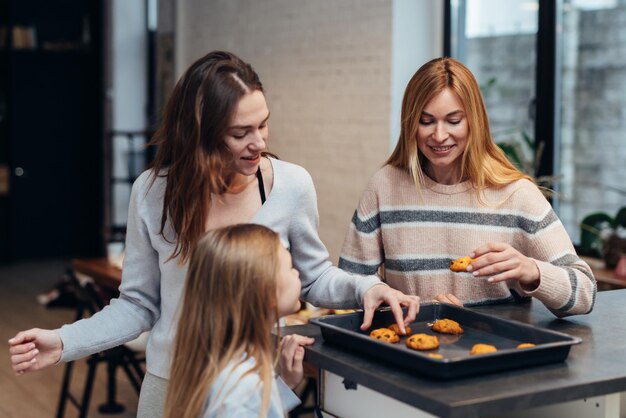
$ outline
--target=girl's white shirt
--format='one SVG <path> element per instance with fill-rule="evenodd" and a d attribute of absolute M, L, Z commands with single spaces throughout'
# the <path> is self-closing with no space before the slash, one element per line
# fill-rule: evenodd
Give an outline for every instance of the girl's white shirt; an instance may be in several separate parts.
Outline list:
<path fill-rule="evenodd" d="M 263 384 L 257 372 L 249 372 L 257 364 L 253 358 L 248 357 L 242 362 L 231 362 L 218 376 L 209 393 L 203 414 L 203 418 L 234 418 L 259 417 L 262 402 Z M 280 377 L 276 376 L 272 381 L 269 409 L 266 418 L 284 418 L 287 412 L 299 404 L 300 400 L 290 388 L 284 383 Z"/>

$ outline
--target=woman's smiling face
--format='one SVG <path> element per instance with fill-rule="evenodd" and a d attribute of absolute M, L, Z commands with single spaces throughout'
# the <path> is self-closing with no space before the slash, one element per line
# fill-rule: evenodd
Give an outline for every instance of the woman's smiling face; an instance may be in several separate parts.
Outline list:
<path fill-rule="evenodd" d="M 431 99 L 425 106 L 420 117 L 417 138 L 418 148 L 428 161 L 424 169 L 428 176 L 440 184 L 454 184 L 461 181 L 461 160 L 468 141 L 469 127 L 464 107 L 456 93 L 449 88 L 445 88 Z"/>
<path fill-rule="evenodd" d="M 231 152 L 234 158 L 233 165 L 231 168 L 232 172 L 245 176 L 251 176 L 255 174 L 259 166 L 261 159 L 261 153 L 266 150 L 266 143 L 268 136 L 268 126 L 269 112 L 263 92 L 257 90 L 246 94 L 242 97 L 237 105 L 235 113 L 224 140 L 225 144 Z"/>

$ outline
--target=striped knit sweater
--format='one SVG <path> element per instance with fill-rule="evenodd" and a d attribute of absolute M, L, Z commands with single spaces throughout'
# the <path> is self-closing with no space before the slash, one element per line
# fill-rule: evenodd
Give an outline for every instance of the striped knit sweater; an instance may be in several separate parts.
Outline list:
<path fill-rule="evenodd" d="M 439 184 L 425 177 L 420 197 L 408 173 L 392 166 L 385 166 L 373 176 L 363 194 L 345 239 L 339 264 L 341 269 L 360 274 L 375 274 L 383 264 L 386 283 L 404 293 L 418 295 L 422 301 L 429 301 L 439 294 L 453 293 L 467 306 L 512 301 L 514 294 L 536 297 L 557 316 L 589 313 L 593 309 L 596 293 L 596 282 L 588 265 L 577 256 L 567 233 L 548 202 L 535 185 L 526 180 L 520 180 L 500 189 L 488 189 L 483 193 L 485 203 L 481 203 L 469 181 L 453 185 Z M 525 255 L 535 260 L 540 272 L 540 285 L 531 292 L 524 291 L 516 280 L 491 284 L 483 277 L 479 278 L 467 273 L 455 273 L 449 270 L 450 260 L 466 255 L 478 247 L 489 242 L 503 242 L 509 244 Z"/>

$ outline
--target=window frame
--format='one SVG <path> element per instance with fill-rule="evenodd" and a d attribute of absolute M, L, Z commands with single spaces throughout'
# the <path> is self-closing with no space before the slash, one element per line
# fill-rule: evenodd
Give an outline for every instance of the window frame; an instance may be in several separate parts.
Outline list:
<path fill-rule="evenodd" d="M 561 77 L 560 73 L 562 50 L 562 35 L 560 31 L 561 27 L 563 0 L 538 0 L 538 27 L 536 39 L 535 97 L 534 108 L 529 109 L 534 115 L 534 138 L 536 146 L 539 139 L 543 139 L 543 151 L 536 176 L 551 176 L 560 171 L 560 158 L 559 160 L 561 110 L 557 98 L 561 98 Z M 464 49 L 463 37 L 458 34 L 465 33 L 466 0 L 445 0 L 444 9 L 444 44 L 443 48 L 445 56 L 452 56 L 452 52 L 462 53 Z M 558 213 L 558 199 L 550 199 L 554 209 Z M 558 183 L 553 186 L 558 193 Z"/>

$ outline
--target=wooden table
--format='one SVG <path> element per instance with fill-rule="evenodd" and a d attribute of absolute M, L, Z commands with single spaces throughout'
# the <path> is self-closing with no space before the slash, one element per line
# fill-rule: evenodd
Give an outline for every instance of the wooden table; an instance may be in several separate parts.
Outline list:
<path fill-rule="evenodd" d="M 108 291 L 117 292 L 122 279 L 122 270 L 109 262 L 107 258 L 104 257 L 100 258 L 80 258 L 71 260 L 71 265 L 75 272 L 81 273 L 93 278 L 96 284 Z M 328 309 L 322 309 L 318 311 L 303 310 L 297 313 L 285 317 L 285 321 L 286 325 L 298 325 L 308 323 L 308 319 L 314 316 L 319 316 L 330 313 Z"/>
<path fill-rule="evenodd" d="M 116 401 L 116 393 L 117 387 L 116 372 L 119 366 L 124 371 L 133 386 L 139 394 L 145 371 L 142 365 L 145 361 L 145 355 L 140 353 L 146 348 L 139 349 L 137 344 L 133 345 L 124 345 L 91 355 L 87 361 L 89 365 L 89 375 L 84 388 L 82 404 L 78 406 L 80 410 L 80 416 L 85 416 L 89 406 L 89 396 L 91 392 L 97 364 L 103 362 L 107 363 L 107 383 L 106 402 L 99 406 L 99 411 L 106 414 L 123 412 L 126 407 Z M 75 273 L 79 273 L 90 277 L 100 288 L 100 292 L 89 292 L 90 298 L 90 305 L 96 309 L 100 309 L 109 302 L 109 299 L 119 296 L 119 288 L 122 278 L 122 270 L 109 262 L 108 257 L 100 258 L 79 258 L 71 260 L 71 266 Z M 70 392 L 70 386 L 73 362 L 68 362 L 66 366 L 60 403 L 57 416 L 64 416 L 65 406 L 68 399 L 72 399 Z M 78 306 L 82 315 L 84 308 Z"/>
<path fill-rule="evenodd" d="M 598 288 L 599 291 L 608 290 L 621 289 L 626 288 L 626 278 L 620 277 L 616 275 L 615 270 L 606 268 L 603 260 L 601 259 L 590 257 L 581 257 L 591 268 L 596 279 Z"/>
<path fill-rule="evenodd" d="M 89 258 L 71 259 L 71 265 L 74 271 L 90 276 L 100 286 L 109 290 L 117 292 L 122 279 L 122 270 L 110 263 L 107 258 L 103 257 L 104 258 Z"/>

